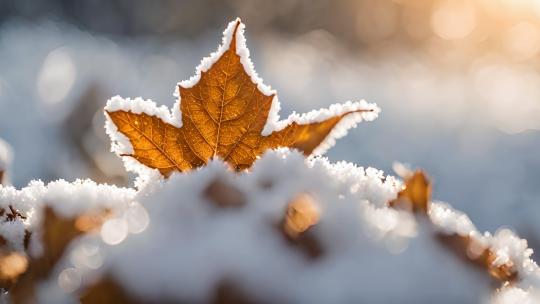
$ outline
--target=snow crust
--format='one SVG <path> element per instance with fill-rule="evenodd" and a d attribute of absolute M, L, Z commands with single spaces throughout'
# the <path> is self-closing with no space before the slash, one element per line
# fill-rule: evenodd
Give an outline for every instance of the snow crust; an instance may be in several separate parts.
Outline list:
<path fill-rule="evenodd" d="M 345 136 L 349 129 L 355 128 L 360 121 L 371 121 L 377 118 L 380 112 L 380 108 L 375 104 L 362 100 L 358 102 L 354 102 L 348 101 L 342 104 L 333 104 L 328 108 L 324 108 L 299 115 L 295 113 L 291 114 L 287 119 L 276 123 L 274 131 L 277 131 L 284 128 L 291 123 L 295 122 L 301 124 L 307 124 L 315 122 L 321 122 L 332 117 L 338 116 L 351 111 L 364 110 L 372 110 L 369 112 L 360 112 L 349 114 L 342 119 L 331 131 L 319 146 L 314 150 L 313 155 L 323 155 L 329 149 L 335 145 L 337 139 Z"/>
<path fill-rule="evenodd" d="M 507 285 L 502 288 L 495 293 L 492 298 L 492 304 L 533 304 L 540 303 L 540 294 L 536 288 L 536 290 L 531 288 L 525 289 L 513 286 Z"/>
<path fill-rule="evenodd" d="M 401 187 L 401 181 L 374 168 L 363 168 L 347 162 L 330 163 L 327 159 L 320 157 L 306 159 L 298 152 L 285 149 L 268 152 L 257 161 L 249 173 L 232 173 L 219 159 L 189 174 L 173 174 L 168 180 L 149 178 L 137 191 L 122 189 L 125 193 L 113 205 L 123 205 L 119 212 L 104 224 L 100 236 L 88 236 L 72 244 L 50 279 L 41 283 L 38 294 L 44 302 L 78 298 L 77 294 L 104 275 L 110 276 L 131 294 L 145 301 L 167 298 L 177 301 L 205 302 L 210 300 L 217 285 L 224 280 L 231 282 L 249 297 L 277 302 L 312 303 L 366 302 L 421 303 L 435 299 L 440 303 L 472 302 L 511 303 L 512 299 L 533 298 L 540 285 L 538 266 L 530 259 L 531 251 L 524 240 L 504 228 L 493 235 L 479 233 L 466 215 L 441 202 L 432 202 L 427 223 L 407 211 L 388 208 L 388 201 L 394 198 Z M 483 246 L 489 247 L 497 256 L 496 263 L 515 262 L 520 280 L 511 288 L 504 286 L 493 294 L 487 273 L 478 272 L 450 254 L 433 239 L 432 226 L 444 233 L 466 235 L 484 240 Z M 309 193 L 321 214 L 321 220 L 311 231 L 323 250 L 323 256 L 312 260 L 300 249 L 289 244 L 277 229 L 291 200 L 300 193 Z M 226 209 L 215 205 L 204 194 L 207 186 L 217 178 L 243 193 L 246 203 L 243 207 Z M 40 191 L 20 191 L 19 196 L 27 195 Z M 60 202 L 72 196 L 67 194 L 55 200 Z M 36 188 L 57 188 L 37 183 Z M 3 188 L 0 193 L 17 191 L 11 188 Z M 116 189 L 102 188 L 101 195 Z M 82 186 L 66 186 L 76 190 Z"/>
<path fill-rule="evenodd" d="M 432 202 L 429 209 L 428 214 L 431 220 L 436 227 L 440 230 L 448 234 L 456 233 L 461 236 L 468 236 L 472 233 L 476 232 L 476 228 L 472 222 L 467 215 L 460 211 L 455 210 L 449 205 L 443 202 Z"/>
<path fill-rule="evenodd" d="M 16 189 L 10 186 L 0 186 L 0 208 L 7 210 L 11 206 L 23 215 L 27 219 L 0 222 L 0 235 L 5 238 L 12 249 L 22 251 L 25 231 L 33 232 L 29 253 L 34 256 L 39 256 L 42 251 L 41 245 L 38 240 L 45 206 L 53 209 L 57 215 L 67 218 L 71 218 L 91 210 L 117 209 L 125 208 L 135 195 L 135 190 L 126 188 L 120 188 L 112 185 L 98 184 L 90 180 L 77 180 L 73 182 L 68 182 L 63 179 L 46 184 L 40 181 L 33 181 L 27 186 L 21 189 Z"/>
<path fill-rule="evenodd" d="M 138 114 L 144 113 L 148 115 L 157 117 L 165 122 L 177 127 L 181 127 L 181 120 L 178 120 L 175 113 L 170 111 L 166 106 L 162 105 L 158 107 L 154 101 L 150 100 L 145 100 L 140 97 L 133 99 L 127 98 L 125 99 L 117 95 L 109 99 L 104 109 L 109 112 L 120 111 L 120 110 L 133 113 Z"/>

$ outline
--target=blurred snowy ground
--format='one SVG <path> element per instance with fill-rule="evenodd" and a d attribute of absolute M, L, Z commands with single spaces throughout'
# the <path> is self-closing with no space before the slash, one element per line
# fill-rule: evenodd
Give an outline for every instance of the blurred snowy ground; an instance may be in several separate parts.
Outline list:
<path fill-rule="evenodd" d="M 330 160 L 345 160 L 389 171 L 396 160 L 427 169 L 435 181 L 435 197 L 449 202 L 455 207 L 467 213 L 480 230 L 493 230 L 501 226 L 509 226 L 528 239 L 532 247 L 540 251 L 540 77 L 538 68 L 540 44 L 540 0 L 463 1 L 421 1 L 359 1 L 355 6 L 354 19 L 334 24 L 311 22 L 294 28 L 288 18 L 298 13 L 298 3 L 284 8 L 270 22 L 259 13 L 270 9 L 258 1 L 243 6 L 234 4 L 223 16 L 208 21 L 209 28 L 204 28 L 204 17 L 191 29 L 191 33 L 124 35 L 82 29 L 63 20 L 43 18 L 33 22 L 23 18 L 3 18 L 0 30 L 0 136 L 13 146 L 14 161 L 10 173 L 12 183 L 20 187 L 37 178 L 47 181 L 62 178 L 90 177 L 98 181 L 127 184 L 128 180 L 120 161 L 109 149 L 109 141 L 104 131 L 102 108 L 108 98 L 114 95 L 149 98 L 172 107 L 174 84 L 190 77 L 200 59 L 216 49 L 226 22 L 238 15 L 246 22 L 248 43 L 256 69 L 266 83 L 277 89 L 282 105 L 281 117 L 285 117 L 293 110 L 301 112 L 352 99 L 365 99 L 379 104 L 383 111 L 375 122 L 361 124 L 328 152 Z M 326 1 L 318 1 L 317 12 L 324 11 Z"/>

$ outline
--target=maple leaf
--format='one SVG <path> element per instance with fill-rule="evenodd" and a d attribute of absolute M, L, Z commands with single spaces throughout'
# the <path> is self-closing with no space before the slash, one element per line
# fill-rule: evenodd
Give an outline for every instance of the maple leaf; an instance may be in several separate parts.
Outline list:
<path fill-rule="evenodd" d="M 109 100 L 105 109 L 108 120 L 106 127 L 113 142 L 113 150 L 122 156 L 130 156 L 145 166 L 159 170 L 165 177 L 174 171 L 185 171 L 202 166 L 214 158 L 220 158 L 237 170 L 249 168 L 257 158 L 268 149 L 286 147 L 298 149 L 306 155 L 322 153 L 324 149 L 333 144 L 334 138 L 344 135 L 344 131 L 363 119 L 374 119 L 379 110 L 375 105 L 364 102 L 347 103 L 301 115 L 293 114 L 286 120 L 278 121 L 279 102 L 274 91 L 264 85 L 253 69 L 243 34 L 244 24 L 238 19 L 230 23 L 224 34 L 223 43 L 217 51 L 203 60 L 194 77 L 178 84 L 177 91 L 178 100 L 171 114 L 166 107 L 157 107 L 153 102 L 140 99 L 126 100 L 116 97 Z M 119 136 L 118 131 L 124 136 Z"/>

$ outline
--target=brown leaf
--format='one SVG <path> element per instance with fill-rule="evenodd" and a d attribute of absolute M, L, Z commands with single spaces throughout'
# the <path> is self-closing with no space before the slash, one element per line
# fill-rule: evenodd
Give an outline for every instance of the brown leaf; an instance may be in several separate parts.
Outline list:
<path fill-rule="evenodd" d="M 402 190 L 398 194 L 397 198 L 388 203 L 393 207 L 399 207 L 407 209 L 411 209 L 415 212 L 427 213 L 428 209 L 428 204 L 431 198 L 431 193 L 432 189 L 431 182 L 423 170 L 417 170 L 410 177 L 406 179 Z"/>
<path fill-rule="evenodd" d="M 132 296 L 121 286 L 108 276 L 106 276 L 86 289 L 82 294 L 80 299 L 82 304 L 91 304 L 96 303 L 105 304 L 128 303 L 134 304 L 137 303 L 143 302 L 136 300 L 136 297 Z"/>
<path fill-rule="evenodd" d="M 106 112 L 119 131 L 130 140 L 134 153 L 130 156 L 146 166 L 157 169 L 166 177 L 173 171 L 185 171 L 202 166 L 212 159 L 218 157 L 225 161 L 238 171 L 251 166 L 257 157 L 269 149 L 280 147 L 289 147 L 298 149 L 308 156 L 323 141 L 342 118 L 354 112 L 370 112 L 374 109 L 360 109 L 329 118 L 319 122 L 307 124 L 292 123 L 279 131 L 263 136 L 262 132 L 268 118 L 274 95 L 266 95 L 260 91 L 245 69 L 237 52 L 237 35 L 241 22 L 237 20 L 229 47 L 207 71 L 201 72 L 200 80 L 190 88 L 178 86 L 181 100 L 182 127 L 178 128 L 156 117 L 144 113 L 138 114 L 122 110 Z"/>
<path fill-rule="evenodd" d="M 480 253 L 472 254 L 469 252 L 471 247 L 476 247 L 473 239 L 467 236 L 462 236 L 455 234 L 448 235 L 439 233 L 435 235 L 437 241 L 451 252 L 457 257 L 469 264 L 488 272 L 493 278 L 503 282 L 508 281 L 513 281 L 517 279 L 518 273 L 511 263 L 498 266 L 493 265 L 496 255 L 489 249 L 483 249 Z"/>
<path fill-rule="evenodd" d="M 224 177 L 216 177 L 206 188 L 203 193 L 204 197 L 220 207 L 238 207 L 243 206 L 246 202 L 246 198 L 243 192 L 226 182 Z"/>
<path fill-rule="evenodd" d="M 106 275 L 95 283 L 84 290 L 80 297 L 80 302 L 84 304 L 92 304 L 94 303 L 107 304 L 126 303 L 124 304 L 151 303 L 190 303 L 190 301 L 174 300 L 169 300 L 163 297 L 155 299 L 146 299 L 142 300 L 128 291 L 109 275 Z M 217 284 L 209 303 L 222 304 L 240 304 L 257 303 L 243 292 L 236 284 L 229 280 L 220 280 Z"/>
<path fill-rule="evenodd" d="M 7 210 L 4 208 L 0 208 L 0 218 L 4 219 L 6 221 L 25 220 L 27 216 L 23 216 L 18 210 L 16 210 L 13 206 L 9 205 Z"/>
<path fill-rule="evenodd" d="M 258 303 L 255 301 L 239 288 L 237 284 L 229 280 L 223 280 L 218 283 L 216 288 L 214 297 L 209 303 L 216 304 L 243 304 Z"/>
<path fill-rule="evenodd" d="M 30 260 L 28 271 L 21 276 L 11 293 L 15 303 L 25 303 L 34 297 L 34 287 L 36 283 L 48 277 L 72 240 L 95 227 L 91 227 L 88 225 L 81 227 L 89 230 L 81 230 L 76 222 L 86 215 L 74 218 L 67 218 L 57 215 L 52 208 L 46 207 L 44 211 L 44 218 L 41 230 L 41 242 L 43 246 L 43 252 L 41 256 L 36 259 Z M 96 226 L 100 226 L 104 218 L 108 215 L 108 211 L 104 211 L 101 222 L 96 220 L 93 222 Z M 95 219 L 99 216 L 91 216 Z"/>

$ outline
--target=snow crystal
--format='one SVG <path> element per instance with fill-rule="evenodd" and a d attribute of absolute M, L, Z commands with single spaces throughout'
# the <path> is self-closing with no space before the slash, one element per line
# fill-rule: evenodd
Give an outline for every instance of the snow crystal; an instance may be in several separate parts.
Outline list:
<path fill-rule="evenodd" d="M 428 214 L 431 220 L 436 227 L 447 234 L 451 234 L 456 233 L 461 236 L 468 236 L 472 233 L 476 231 L 476 229 L 471 221 L 467 215 L 459 211 L 455 210 L 447 204 L 442 202 L 431 202 L 428 212 Z"/>
<path fill-rule="evenodd" d="M 47 184 L 44 191 L 39 199 L 51 207 L 62 216 L 71 217 L 83 213 L 88 210 L 103 209 L 114 209 L 120 207 L 124 208 L 131 199 L 135 193 L 133 190 L 119 187 L 112 185 L 98 184 L 90 180 L 77 180 L 71 183 L 63 180 L 59 180 Z"/>
<path fill-rule="evenodd" d="M 491 251 L 495 254 L 495 258 L 493 262 L 493 266 L 501 266 L 506 264 L 510 264 L 518 271 L 521 273 L 532 273 L 538 269 L 538 267 L 530 258 L 533 252 L 533 250 L 529 248 L 526 240 L 520 238 L 508 229 L 499 229 L 491 239 L 490 243 Z"/>
<path fill-rule="evenodd" d="M 508 286 L 504 287 L 493 295 L 491 303 L 494 304 L 535 304 L 540 303 L 540 293 L 536 290 L 525 290 L 518 287 Z"/>
<path fill-rule="evenodd" d="M 356 127 L 357 124 L 363 120 L 368 121 L 374 120 L 380 112 L 380 108 L 378 108 L 376 104 L 369 104 L 363 100 L 359 102 L 347 102 L 344 104 L 332 104 L 329 108 L 311 112 L 298 116 L 298 118 L 288 116 L 290 117 L 286 121 L 294 121 L 298 120 L 299 123 L 303 122 L 304 123 L 317 122 L 336 115 L 340 115 L 349 111 L 362 110 L 373 110 L 370 112 L 359 112 L 350 114 L 344 117 L 331 131 L 321 144 L 313 152 L 314 155 L 322 155 L 329 149 L 335 145 L 336 140 L 346 135 L 349 129 Z"/>
<path fill-rule="evenodd" d="M 125 99 L 119 96 L 114 96 L 108 100 L 106 105 L 104 109 L 109 112 L 119 111 L 123 111 L 130 112 L 135 114 L 139 114 L 143 113 L 150 116 L 154 116 L 159 118 L 165 122 L 177 127 L 181 127 L 181 122 L 177 118 L 175 114 L 170 112 L 166 106 L 162 105 L 158 107 L 154 101 L 150 100 L 145 100 L 140 97 L 133 99 Z"/>

